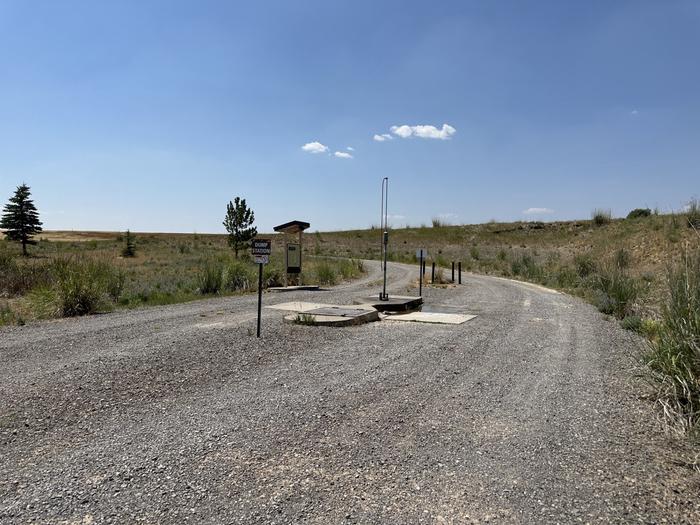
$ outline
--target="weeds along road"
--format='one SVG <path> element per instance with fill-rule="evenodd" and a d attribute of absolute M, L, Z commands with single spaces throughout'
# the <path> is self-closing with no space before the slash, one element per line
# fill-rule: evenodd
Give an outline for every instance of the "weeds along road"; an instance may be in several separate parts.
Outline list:
<path fill-rule="evenodd" d="M 320 328 L 284 324 L 280 311 L 264 310 L 263 338 L 253 338 L 256 296 L 243 296 L 0 329 L 0 523 L 451 523 L 700 522 L 697 477 L 671 461 L 649 405 L 637 399 L 638 389 L 628 381 L 636 339 L 578 300 L 530 285 L 469 274 L 461 288 L 424 290 L 427 303 L 457 306 L 479 317 L 458 327 L 386 321 L 350 328 Z M 295 300 L 348 303 L 358 295 L 379 292 L 379 263 L 367 261 L 368 277 L 325 292 L 264 295 L 265 304 Z M 390 292 L 405 293 L 418 268 L 390 263 Z"/>

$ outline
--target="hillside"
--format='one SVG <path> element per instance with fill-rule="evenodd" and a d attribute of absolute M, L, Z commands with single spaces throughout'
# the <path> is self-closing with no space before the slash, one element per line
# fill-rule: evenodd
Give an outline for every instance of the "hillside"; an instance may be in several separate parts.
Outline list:
<path fill-rule="evenodd" d="M 625 272 L 638 283 L 639 290 L 633 309 L 639 315 L 656 318 L 665 288 L 665 274 L 669 265 L 680 258 L 687 248 L 697 246 L 700 236 L 687 225 L 687 217 L 681 214 L 666 214 L 633 219 L 617 219 L 598 225 L 591 221 L 489 223 L 473 225 L 442 225 L 391 229 L 388 256 L 392 261 L 415 262 L 416 248 L 426 248 L 429 254 L 428 265 L 434 261 L 440 266 L 448 269 L 453 261 L 460 261 L 464 271 L 504 276 L 533 281 L 593 299 L 590 292 L 594 286 L 589 275 L 601 270 L 622 265 Z M 154 271 L 172 283 L 183 270 L 184 259 L 192 260 L 185 271 L 189 272 L 203 258 L 218 256 L 228 251 L 225 234 L 136 233 L 140 248 L 135 262 L 140 274 L 150 281 Z M 361 230 L 307 233 L 304 237 L 304 250 L 307 255 L 377 259 L 380 254 L 380 231 L 375 228 Z M 121 234 L 117 232 L 52 231 L 43 233 L 37 250 L 40 255 L 86 253 L 114 258 L 119 254 Z M 283 253 L 283 237 L 276 234 L 260 234 L 273 238 L 273 249 L 278 259 Z"/>
<path fill-rule="evenodd" d="M 673 261 L 677 261 L 688 247 L 697 246 L 700 236 L 688 226 L 685 215 L 654 215 L 637 219 L 615 219 L 606 224 L 596 225 L 590 220 L 546 223 L 540 222 L 493 223 L 473 225 L 440 225 L 433 227 L 391 229 L 388 256 L 391 261 L 415 261 L 416 248 L 426 248 L 430 254 L 429 263 L 434 261 L 448 269 L 452 261 L 461 261 L 463 270 L 525 279 L 572 291 L 578 288 L 575 276 L 583 277 L 580 265 L 591 263 L 598 269 L 616 265 L 620 256 L 628 274 L 644 283 L 637 307 L 648 315 L 656 311 L 663 292 L 666 269 Z M 304 247 L 313 254 L 369 258 L 378 258 L 380 251 L 380 231 L 375 229 L 319 233 L 307 236 Z"/>

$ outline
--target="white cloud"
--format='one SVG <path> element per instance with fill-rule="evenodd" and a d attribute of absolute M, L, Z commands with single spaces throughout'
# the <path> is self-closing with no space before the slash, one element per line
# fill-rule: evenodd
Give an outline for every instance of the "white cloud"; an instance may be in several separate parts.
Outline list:
<path fill-rule="evenodd" d="M 354 157 L 349 153 L 340 151 L 336 151 L 334 154 L 335 157 L 345 159 L 351 159 Z"/>
<path fill-rule="evenodd" d="M 455 219 L 459 216 L 455 213 L 440 213 L 438 216 L 439 218 L 444 219 Z"/>
<path fill-rule="evenodd" d="M 456 133 L 456 129 L 448 124 L 443 124 L 441 129 L 431 125 L 422 125 L 408 126 L 410 125 L 392 126 L 390 129 L 391 133 L 402 138 L 408 138 L 412 136 L 421 138 L 425 138 L 447 140 L 451 138 Z M 374 140 L 378 140 L 376 134 Z M 387 135 L 380 135 L 383 137 Z"/>
<path fill-rule="evenodd" d="M 389 140 L 393 140 L 393 136 L 387 133 L 385 134 L 375 134 L 372 139 L 378 142 L 383 142 Z"/>
<path fill-rule="evenodd" d="M 315 141 L 306 144 L 301 147 L 302 150 L 313 154 L 323 153 L 327 152 L 330 148 L 319 142 Z"/>
<path fill-rule="evenodd" d="M 402 138 L 406 138 L 410 137 L 413 133 L 412 127 L 407 125 L 400 126 L 392 126 L 390 129 L 392 133 Z"/>
<path fill-rule="evenodd" d="M 630 115 L 635 116 L 639 114 L 639 111 L 635 109 L 633 109 L 630 113 Z"/>
<path fill-rule="evenodd" d="M 349 146 L 345 148 L 347 149 L 347 150 L 352 152 L 356 150 L 353 147 Z"/>
<path fill-rule="evenodd" d="M 525 210 L 523 210 L 523 214 L 528 215 L 538 215 L 549 214 L 554 213 L 554 210 L 552 209 L 540 207 L 532 207 Z"/>

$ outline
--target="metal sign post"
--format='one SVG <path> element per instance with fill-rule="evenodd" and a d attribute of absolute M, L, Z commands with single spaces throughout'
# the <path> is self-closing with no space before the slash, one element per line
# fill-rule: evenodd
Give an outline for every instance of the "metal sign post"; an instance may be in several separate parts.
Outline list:
<path fill-rule="evenodd" d="M 387 259 L 388 237 L 388 177 L 385 177 L 382 181 L 381 213 L 382 245 L 383 277 L 383 289 L 378 298 L 383 301 L 388 301 L 389 297 L 386 291 L 387 275 Z"/>
<path fill-rule="evenodd" d="M 419 260 L 419 297 L 422 297 L 422 283 L 424 275 L 424 261 L 426 257 L 427 259 L 428 254 L 427 250 L 423 248 L 417 249 L 416 255 Z"/>
<path fill-rule="evenodd" d="M 252 254 L 254 258 L 254 262 L 259 265 L 258 292 L 257 325 L 257 337 L 260 338 L 261 328 L 261 309 L 262 299 L 263 277 L 263 265 L 269 263 L 269 257 L 271 253 L 271 239 L 254 239 L 252 242 Z"/>

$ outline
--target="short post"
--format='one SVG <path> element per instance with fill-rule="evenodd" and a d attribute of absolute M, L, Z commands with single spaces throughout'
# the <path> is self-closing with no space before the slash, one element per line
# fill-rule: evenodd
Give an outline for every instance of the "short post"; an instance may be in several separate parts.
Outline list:
<path fill-rule="evenodd" d="M 423 272 L 424 264 L 423 260 L 422 249 L 420 253 L 419 266 L 419 297 L 422 297 L 422 290 Z"/>
<path fill-rule="evenodd" d="M 434 284 L 435 280 L 435 269 L 436 265 L 435 262 L 432 262 L 431 279 L 431 284 Z"/>
<path fill-rule="evenodd" d="M 426 270 L 426 261 L 427 260 L 423 259 L 422 266 L 422 275 L 425 276 Z"/>
<path fill-rule="evenodd" d="M 455 263 L 456 262 L 452 261 L 452 276 L 451 280 L 454 285 L 455 279 Z"/>
<path fill-rule="evenodd" d="M 262 298 L 263 276 L 263 265 L 261 262 L 259 265 L 258 294 L 258 302 L 257 333 L 257 337 L 260 338 L 261 328 L 261 306 Z"/>
<path fill-rule="evenodd" d="M 461 273 L 462 272 L 461 267 L 461 262 L 462 261 L 458 262 L 458 284 L 462 284 L 462 280 Z"/>

